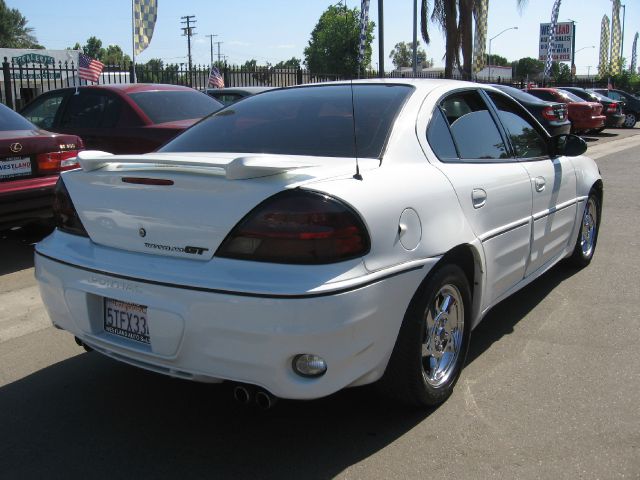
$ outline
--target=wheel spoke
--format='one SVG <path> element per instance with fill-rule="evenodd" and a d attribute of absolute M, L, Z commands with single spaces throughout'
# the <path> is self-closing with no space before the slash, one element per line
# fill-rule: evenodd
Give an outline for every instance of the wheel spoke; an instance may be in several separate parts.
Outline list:
<path fill-rule="evenodd" d="M 454 301 L 451 295 L 447 294 L 443 299 L 443 300 L 440 305 L 439 312 L 448 313 Z"/>

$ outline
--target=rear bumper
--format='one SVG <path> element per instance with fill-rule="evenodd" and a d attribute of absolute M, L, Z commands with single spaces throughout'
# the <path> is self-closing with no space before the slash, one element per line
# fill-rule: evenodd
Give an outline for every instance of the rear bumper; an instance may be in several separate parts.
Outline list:
<path fill-rule="evenodd" d="M 573 129 L 577 131 L 587 130 L 599 128 L 604 126 L 606 118 L 603 114 L 598 116 L 593 116 L 587 119 L 580 119 L 572 120 Z"/>
<path fill-rule="evenodd" d="M 199 290 L 127 278 L 68 264 L 36 253 L 36 275 L 43 300 L 51 319 L 56 326 L 68 331 L 99 352 L 132 365 L 179 378 L 208 382 L 228 380 L 258 385 L 282 398 L 311 399 L 328 395 L 345 387 L 373 382 L 383 375 L 408 304 L 434 260 L 373 282 L 316 296 L 288 298 L 281 296 L 221 293 L 206 289 Z M 111 334 L 104 330 L 104 297 L 147 306 L 151 345 L 146 345 Z M 327 372 L 319 378 L 304 378 L 295 374 L 292 368 L 293 356 L 303 353 L 319 354 L 327 363 Z"/>
<path fill-rule="evenodd" d="M 0 183 L 0 228 L 16 226 L 40 219 L 52 218 L 52 208 L 53 194 L 58 175 L 45 177 L 26 179 Z"/>
<path fill-rule="evenodd" d="M 605 125 L 608 127 L 621 127 L 624 123 L 626 117 L 622 114 L 613 114 L 611 115 L 607 115 L 606 118 Z"/>
<path fill-rule="evenodd" d="M 562 123 L 556 122 L 549 122 L 546 126 L 548 133 L 552 136 L 563 134 L 569 134 L 571 129 L 571 121 L 567 121 Z"/>

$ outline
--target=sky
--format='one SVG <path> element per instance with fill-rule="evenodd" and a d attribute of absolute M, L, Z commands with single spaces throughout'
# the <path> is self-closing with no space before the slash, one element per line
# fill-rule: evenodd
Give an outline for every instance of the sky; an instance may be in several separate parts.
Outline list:
<path fill-rule="evenodd" d="M 161 58 L 167 63 L 187 63 L 187 38 L 182 36 L 180 16 L 195 15 L 195 35 L 192 39 L 192 54 L 195 65 L 210 62 L 210 34 L 218 35 L 212 41 L 221 41 L 220 50 L 230 64 L 240 64 L 255 58 L 259 64 L 274 63 L 294 57 L 303 59 L 303 51 L 322 12 L 337 1 L 321 0 L 158 0 L 158 17 L 151 45 L 136 58 L 136 62 L 145 62 L 152 58 Z M 131 56 L 131 0 L 6 0 L 6 4 L 21 11 L 39 42 L 49 49 L 64 49 L 77 43 L 84 44 L 91 35 L 102 39 L 103 45 L 118 44 Z M 495 37 L 492 42 L 492 53 L 504 56 L 511 61 L 524 57 L 538 57 L 539 24 L 549 22 L 553 0 L 529 0 L 523 10 L 518 10 L 516 0 L 489 0 L 488 38 Z M 562 0 L 558 21 L 574 20 L 576 24 L 576 65 L 578 75 L 597 71 L 601 21 L 604 14 L 611 18 L 612 0 Z M 413 0 L 384 0 L 384 36 L 385 70 L 393 69 L 389 54 L 395 44 L 401 41 L 411 41 L 413 33 Z M 627 0 L 623 56 L 630 60 L 633 37 L 640 28 L 640 0 Z M 444 40 L 442 33 L 434 23 L 430 24 L 432 42 L 426 48 L 427 58 L 433 58 L 435 66 L 443 66 Z M 378 29 L 376 25 L 371 65 L 376 69 L 378 60 Z M 378 24 L 378 0 L 371 0 L 370 19 Z M 346 0 L 348 7 L 360 7 L 360 0 Z M 516 25 L 518 29 L 499 33 Z M 217 57 L 217 44 L 213 54 Z"/>

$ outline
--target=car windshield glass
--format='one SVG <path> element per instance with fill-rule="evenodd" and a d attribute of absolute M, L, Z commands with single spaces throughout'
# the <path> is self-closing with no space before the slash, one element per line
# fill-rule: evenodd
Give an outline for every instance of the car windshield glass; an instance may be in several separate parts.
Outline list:
<path fill-rule="evenodd" d="M 23 130 L 35 130 L 37 127 L 17 113 L 0 103 L 0 131 Z"/>
<path fill-rule="evenodd" d="M 129 95 L 134 101 L 144 112 L 153 123 L 162 123 L 190 119 L 197 119 L 202 118 L 220 109 L 223 105 L 214 99 L 203 93 L 195 91 L 160 91 L 158 90 L 133 93 Z"/>
<path fill-rule="evenodd" d="M 413 88 L 405 85 L 357 84 L 352 86 L 348 85 L 329 85 L 275 90 L 247 98 L 224 109 L 192 127 L 159 150 L 165 152 L 227 152 L 322 156 L 331 157 L 354 157 L 357 143 L 357 156 L 369 158 L 380 158 L 395 117 Z M 353 121 L 355 111 L 355 126 Z"/>
<path fill-rule="evenodd" d="M 562 96 L 566 97 L 573 102 L 584 102 L 587 101 L 583 99 L 572 93 L 571 92 L 559 89 L 558 91 Z"/>

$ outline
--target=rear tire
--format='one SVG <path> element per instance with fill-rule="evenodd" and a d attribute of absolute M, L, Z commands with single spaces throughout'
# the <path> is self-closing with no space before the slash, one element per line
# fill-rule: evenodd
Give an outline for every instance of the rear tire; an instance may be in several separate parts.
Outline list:
<path fill-rule="evenodd" d="M 582 216 L 580 229 L 573 253 L 568 259 L 571 264 L 578 268 L 585 268 L 591 261 L 595 251 L 598 237 L 601 214 L 601 206 L 600 201 L 594 190 L 591 190 Z"/>
<path fill-rule="evenodd" d="M 431 274 L 415 294 L 405 315 L 389 362 L 384 375 L 378 384 L 384 393 L 406 404 L 422 407 L 440 405 L 450 396 L 463 368 L 470 340 L 471 306 L 471 297 L 468 279 L 460 267 L 454 264 L 448 264 L 441 267 Z"/>
<path fill-rule="evenodd" d="M 637 117 L 635 112 L 629 112 L 625 114 L 625 120 L 623 124 L 624 128 L 634 128 L 637 121 Z"/>

